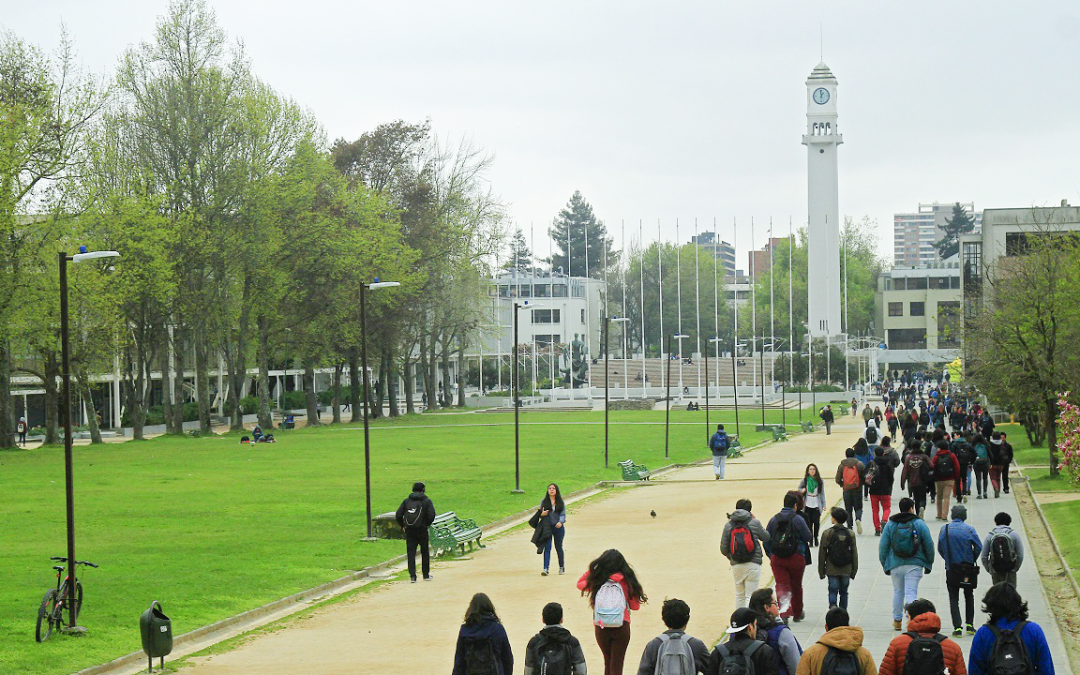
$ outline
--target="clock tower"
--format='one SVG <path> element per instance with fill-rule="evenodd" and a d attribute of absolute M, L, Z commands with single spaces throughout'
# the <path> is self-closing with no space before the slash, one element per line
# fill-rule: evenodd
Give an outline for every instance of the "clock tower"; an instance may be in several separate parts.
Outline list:
<path fill-rule="evenodd" d="M 808 148 L 808 278 L 808 329 L 813 338 L 841 335 L 840 220 L 838 201 L 838 179 L 837 148 L 843 141 L 837 126 L 837 81 L 825 63 L 819 63 L 813 70 L 806 82 L 807 92 L 807 130 L 801 141 Z"/>

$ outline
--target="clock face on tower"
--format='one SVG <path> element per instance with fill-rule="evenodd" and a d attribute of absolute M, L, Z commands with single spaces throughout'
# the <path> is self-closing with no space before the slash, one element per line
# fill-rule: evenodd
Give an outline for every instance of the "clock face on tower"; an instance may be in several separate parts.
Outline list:
<path fill-rule="evenodd" d="M 818 104 L 822 105 L 828 102 L 830 98 L 830 94 L 828 90 L 824 88 L 817 88 L 813 93 L 813 100 Z"/>

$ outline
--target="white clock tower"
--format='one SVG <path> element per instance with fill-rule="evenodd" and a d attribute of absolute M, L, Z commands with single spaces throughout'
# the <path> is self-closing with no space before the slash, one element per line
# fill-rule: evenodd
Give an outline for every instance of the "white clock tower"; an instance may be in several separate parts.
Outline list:
<path fill-rule="evenodd" d="M 806 81 L 807 91 L 807 130 L 801 142 L 808 147 L 808 328 L 813 338 L 835 336 L 841 333 L 840 259 L 837 148 L 843 141 L 837 126 L 837 81 L 825 63 L 819 63 Z"/>

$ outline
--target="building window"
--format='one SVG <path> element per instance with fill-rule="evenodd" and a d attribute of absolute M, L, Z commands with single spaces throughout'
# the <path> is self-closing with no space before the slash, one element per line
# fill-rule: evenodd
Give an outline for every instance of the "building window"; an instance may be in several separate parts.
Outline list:
<path fill-rule="evenodd" d="M 888 315 L 891 317 L 896 317 L 903 316 L 903 302 L 888 302 Z"/>
<path fill-rule="evenodd" d="M 534 341 L 538 346 L 542 347 L 550 345 L 558 344 L 560 336 L 558 335 L 548 335 L 541 334 L 537 335 L 534 335 Z"/>
<path fill-rule="evenodd" d="M 556 309 L 536 309 L 531 311 L 531 322 L 534 324 L 545 324 L 560 323 L 560 310 Z"/>
<path fill-rule="evenodd" d="M 911 316 L 925 316 L 925 302 L 911 302 L 909 312 Z"/>
<path fill-rule="evenodd" d="M 893 290 L 907 290 L 907 278 L 897 278 L 893 280 Z"/>
<path fill-rule="evenodd" d="M 891 350 L 899 350 L 922 349 L 926 349 L 926 334 L 924 329 L 891 329 L 887 331 L 888 335 L 888 348 Z"/>
<path fill-rule="evenodd" d="M 937 302 L 938 348 L 959 348 L 961 344 L 960 336 L 961 328 L 961 314 L 959 301 Z"/>
<path fill-rule="evenodd" d="M 916 278 L 908 278 L 907 289 L 910 290 L 926 290 L 928 285 L 927 282 L 927 278 L 923 277 Z"/>
<path fill-rule="evenodd" d="M 581 308 L 580 313 L 580 323 L 584 324 L 586 321 L 586 310 Z"/>
<path fill-rule="evenodd" d="M 568 286 L 564 283 L 556 283 L 552 285 L 552 297 L 568 297 Z"/>

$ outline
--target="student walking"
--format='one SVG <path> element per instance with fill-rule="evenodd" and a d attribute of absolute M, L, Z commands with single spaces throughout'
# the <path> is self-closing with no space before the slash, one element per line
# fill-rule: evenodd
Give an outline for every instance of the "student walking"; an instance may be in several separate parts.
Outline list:
<path fill-rule="evenodd" d="M 893 629 L 901 630 L 904 607 L 917 598 L 919 583 L 924 573 L 930 574 L 934 559 L 934 549 L 932 536 L 925 522 L 913 513 L 914 503 L 910 498 L 902 498 L 899 503 L 900 512 L 891 517 L 883 530 L 879 545 L 879 561 L 885 573 L 891 577 L 894 591 L 893 602 Z"/>
<path fill-rule="evenodd" d="M 1008 464 L 1012 459 L 1011 447 L 1010 446 L 1008 461 L 1006 461 L 1004 447 L 1002 440 L 1003 434 L 995 431 L 989 440 L 988 451 L 990 462 L 988 473 L 989 482 L 993 488 L 995 498 L 999 497 L 1002 485 L 1003 476 L 1007 481 L 1008 469 Z"/>
<path fill-rule="evenodd" d="M 827 435 L 831 435 L 831 428 L 835 420 L 834 414 L 830 405 L 826 405 L 820 410 L 819 416 L 822 420 L 826 429 Z"/>
<path fill-rule="evenodd" d="M 934 675 L 947 672 L 951 675 L 966 675 L 963 652 L 957 643 L 940 633 L 941 621 L 932 602 L 924 599 L 917 599 L 908 605 L 906 611 L 908 618 L 908 631 L 892 640 L 880 665 L 879 675 L 902 675 L 906 673 L 918 673 L 922 675 Z"/>
<path fill-rule="evenodd" d="M 858 572 L 858 550 L 854 533 L 844 525 L 848 514 L 843 508 L 835 507 L 831 511 L 831 518 L 833 525 L 822 534 L 818 558 L 818 572 L 821 579 L 828 579 L 828 595 L 830 608 L 837 606 L 847 610 L 849 584 Z"/>
<path fill-rule="evenodd" d="M 1010 494 L 1010 488 L 1009 471 L 1014 458 L 1014 452 L 1012 447 L 1007 440 L 1007 433 L 1000 432 L 1001 445 L 1000 450 L 1000 459 L 1001 463 L 1000 472 L 1000 478 L 1004 494 Z M 993 432 L 996 436 L 999 432 Z"/>
<path fill-rule="evenodd" d="M 804 476 L 797 487 L 803 496 L 805 516 L 812 531 L 814 547 L 818 545 L 822 510 L 827 503 L 824 491 L 824 482 L 816 465 L 812 463 L 807 465 Z"/>
<path fill-rule="evenodd" d="M 1008 513 L 1000 512 L 994 518 L 995 526 L 987 535 L 982 546 L 982 556 L 983 566 L 991 573 L 991 582 L 995 584 L 1006 581 L 1016 587 L 1017 572 L 1024 562 L 1024 549 L 1022 536 L 1011 528 L 1012 517 Z"/>
<path fill-rule="evenodd" d="M 21 416 L 17 423 L 18 443 L 23 446 L 26 446 L 27 440 L 28 424 L 25 417 Z"/>
<path fill-rule="evenodd" d="M 736 509 L 730 515 L 721 537 L 720 550 L 722 555 L 729 560 L 734 580 L 736 607 L 745 607 L 751 594 L 758 588 L 763 557 L 763 543 L 769 541 L 770 535 L 752 513 L 752 502 L 747 499 L 740 499 L 736 504 Z"/>
<path fill-rule="evenodd" d="M 950 498 L 960 479 L 960 466 L 956 457 L 950 450 L 947 441 L 941 440 L 936 443 L 936 451 L 931 461 L 932 472 L 936 488 L 937 520 L 945 521 L 949 510 Z"/>
<path fill-rule="evenodd" d="M 649 642 L 644 649 L 638 671 L 638 675 L 655 675 L 655 673 L 704 673 L 708 665 L 709 651 L 706 645 L 700 640 L 685 634 L 690 615 L 690 609 L 687 603 L 679 599 L 666 599 L 663 604 L 661 612 L 662 619 L 668 630 Z"/>
<path fill-rule="evenodd" d="M 605 661 L 604 675 L 622 675 L 625 656 L 631 633 L 630 626 L 631 610 L 639 610 L 641 602 L 647 602 L 647 597 L 632 568 L 617 549 L 609 549 L 591 562 L 588 569 L 576 583 L 583 596 L 588 594 L 590 605 L 593 609 L 594 635 Z"/>
<path fill-rule="evenodd" d="M 841 462 L 837 469 L 835 482 L 843 488 L 843 502 L 848 513 L 847 522 L 854 523 L 858 533 L 862 533 L 861 519 L 862 515 L 862 487 L 866 466 L 855 458 L 855 452 L 854 448 L 848 448 L 845 452 L 846 457 Z"/>
<path fill-rule="evenodd" d="M 751 609 L 744 607 L 735 610 L 731 617 L 729 626 L 725 631 L 728 636 L 728 641 L 716 645 L 711 652 L 706 670 L 706 675 L 725 675 L 730 672 L 739 672 L 736 668 L 741 667 L 743 672 L 758 675 L 779 675 L 778 666 L 771 648 L 763 641 L 757 639 L 757 630 L 756 615 Z"/>
<path fill-rule="evenodd" d="M 779 602 L 775 599 L 771 588 L 765 588 L 754 592 L 751 598 L 749 607 L 757 617 L 757 637 L 762 640 L 772 649 L 780 675 L 795 675 L 802 652 L 802 648 L 787 624 L 780 618 Z"/>
<path fill-rule="evenodd" d="M 989 675 L 995 672 L 994 666 L 1011 657 L 1010 661 L 1025 663 L 1028 667 L 1026 672 L 1032 675 L 1054 675 L 1055 667 L 1044 632 L 1037 623 L 1028 621 L 1028 607 L 1013 585 L 1008 583 L 997 583 L 989 589 L 983 599 L 983 611 L 989 615 L 986 624 L 978 629 L 970 647 L 968 670 L 968 675 Z"/>
<path fill-rule="evenodd" d="M 934 486 L 932 474 L 931 458 L 922 452 L 921 444 L 913 440 L 906 443 L 907 452 L 904 459 L 900 485 L 902 490 L 906 487 L 915 503 L 917 516 L 924 517 L 928 491 L 933 490 Z"/>
<path fill-rule="evenodd" d="M 866 473 L 873 522 L 875 529 L 875 536 L 880 536 L 884 522 L 887 522 L 890 515 L 895 472 L 895 466 L 892 457 L 887 457 L 885 453 L 887 446 L 878 446 L 875 452 L 875 456 Z"/>
<path fill-rule="evenodd" d="M 429 527 L 436 517 L 435 509 L 431 500 L 426 495 L 424 482 L 415 482 L 412 487 L 412 492 L 400 505 L 395 515 L 397 522 L 405 534 L 408 570 L 412 584 L 417 582 L 415 555 L 419 545 L 422 561 L 421 569 L 424 580 L 432 580 L 430 570 Z"/>
<path fill-rule="evenodd" d="M 543 565 L 542 576 L 548 576 L 552 548 L 554 545 L 557 555 L 560 575 L 565 573 L 565 565 L 563 543 L 565 535 L 566 507 L 557 484 L 552 483 L 548 485 L 546 493 L 540 504 L 540 518 L 546 518 L 551 529 L 551 538 L 547 540 L 543 553 Z"/>
<path fill-rule="evenodd" d="M 785 495 L 783 509 L 771 519 L 766 529 L 770 536 L 765 545 L 765 550 L 769 557 L 776 585 L 776 594 L 781 606 L 781 618 L 791 618 L 797 622 L 804 618 L 802 581 L 806 565 L 805 551 L 813 537 L 804 520 L 796 514 L 797 496 L 791 492 Z"/>
<path fill-rule="evenodd" d="M 542 675 L 560 672 L 576 675 L 586 675 L 587 671 L 586 663 L 582 648 L 577 638 L 561 625 L 563 620 L 563 608 L 560 603 L 552 602 L 544 606 L 542 613 L 544 628 L 531 639 L 527 646 L 525 660 L 524 675 Z"/>
<path fill-rule="evenodd" d="M 507 635 L 488 596 L 483 593 L 476 593 L 471 600 L 458 635 L 452 675 L 468 675 L 473 672 L 495 673 L 497 675 L 511 675 L 513 671 L 513 655 Z"/>
<path fill-rule="evenodd" d="M 962 504 L 953 505 L 951 512 L 952 521 L 941 528 L 938 540 L 938 551 L 945 564 L 946 582 L 949 598 L 954 638 L 963 635 L 965 626 L 969 635 L 974 635 L 974 591 L 977 587 L 979 568 L 977 564 L 982 547 L 978 534 L 974 528 L 966 524 L 967 510 Z M 962 590 L 966 604 L 965 623 L 961 624 L 961 615 L 959 605 L 959 597 Z"/>
<path fill-rule="evenodd" d="M 730 440 L 724 429 L 723 425 L 719 424 L 716 431 L 710 439 L 709 444 L 713 457 L 714 471 L 716 480 L 721 480 L 725 478 L 726 458 L 727 452 L 730 446 Z"/>
<path fill-rule="evenodd" d="M 847 610 L 834 606 L 825 616 L 826 633 L 803 653 L 795 675 L 833 675 L 837 673 L 854 673 L 858 675 L 877 675 L 878 671 L 873 658 L 869 651 L 863 647 L 863 632 L 861 628 L 849 625 L 850 619 Z"/>

